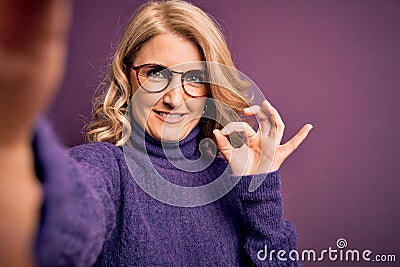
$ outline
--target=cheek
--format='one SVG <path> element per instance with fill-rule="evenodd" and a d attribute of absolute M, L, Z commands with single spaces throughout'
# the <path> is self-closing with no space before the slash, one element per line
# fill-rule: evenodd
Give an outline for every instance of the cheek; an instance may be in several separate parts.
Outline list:
<path fill-rule="evenodd" d="M 133 116 L 140 126 L 144 129 L 154 128 L 155 122 L 157 122 L 155 115 L 152 110 L 156 104 L 159 100 L 159 96 L 147 93 L 139 88 L 134 94 L 132 98 L 132 110 Z"/>
<path fill-rule="evenodd" d="M 186 100 L 186 105 L 190 111 L 194 114 L 199 115 L 199 114 L 201 115 L 204 109 L 206 102 L 206 98 L 193 98 L 187 101 Z"/>
<path fill-rule="evenodd" d="M 143 90 L 140 89 L 140 86 L 137 81 L 136 74 L 135 72 L 131 72 L 130 75 L 129 80 L 131 88 L 131 92 L 132 98 L 131 98 L 133 109 L 137 116 L 138 115 L 139 115 L 143 117 L 147 117 L 150 109 L 153 107 L 158 100 L 156 96 L 147 93 Z"/>
<path fill-rule="evenodd" d="M 136 91 L 132 97 L 132 107 L 134 112 L 136 116 L 143 118 L 141 119 L 145 119 L 149 116 L 152 109 L 155 105 L 156 104 L 158 99 L 152 95 L 147 94 L 143 92 L 144 91 L 140 89 Z"/>

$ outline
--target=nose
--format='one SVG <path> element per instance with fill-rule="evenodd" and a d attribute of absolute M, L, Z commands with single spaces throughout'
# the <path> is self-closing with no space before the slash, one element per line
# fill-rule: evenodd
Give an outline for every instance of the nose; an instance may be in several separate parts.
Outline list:
<path fill-rule="evenodd" d="M 173 108 L 179 107 L 180 105 L 184 103 L 184 92 L 181 83 L 180 79 L 174 75 L 175 77 L 172 79 L 170 84 L 166 90 L 166 91 L 163 97 L 163 103 L 169 105 Z"/>

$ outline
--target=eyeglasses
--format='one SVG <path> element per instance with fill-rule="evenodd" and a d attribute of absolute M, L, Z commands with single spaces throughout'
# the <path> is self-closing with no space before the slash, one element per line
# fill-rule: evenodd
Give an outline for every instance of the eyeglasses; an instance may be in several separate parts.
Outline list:
<path fill-rule="evenodd" d="M 208 75 L 204 69 L 196 69 L 190 70 L 183 72 L 174 71 L 165 66 L 158 64 L 145 64 L 138 66 L 132 66 L 131 68 L 136 71 L 136 74 L 139 85 L 146 91 L 152 93 L 158 93 L 163 91 L 168 87 L 172 80 L 173 74 L 181 74 L 181 81 L 182 87 L 185 93 L 192 97 L 205 97 L 208 93 Z"/>

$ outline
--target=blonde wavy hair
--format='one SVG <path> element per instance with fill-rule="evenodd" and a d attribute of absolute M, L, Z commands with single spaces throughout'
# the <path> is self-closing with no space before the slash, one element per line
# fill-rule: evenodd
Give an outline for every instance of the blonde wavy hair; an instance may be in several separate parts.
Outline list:
<path fill-rule="evenodd" d="M 150 1 L 141 6 L 132 18 L 126 28 L 113 59 L 111 67 L 105 79 L 107 90 L 100 94 L 94 101 L 93 120 L 86 128 L 86 139 L 90 142 L 106 141 L 121 147 L 129 138 L 131 130 L 130 122 L 125 116 L 131 97 L 131 89 L 127 74 L 130 63 L 135 59 L 143 45 L 154 36 L 166 33 L 173 33 L 188 39 L 196 44 L 202 53 L 204 61 L 218 63 L 222 65 L 212 65 L 209 70 L 210 80 L 217 76 L 219 82 L 210 84 L 210 97 L 217 100 L 213 106 L 213 110 L 216 114 L 216 120 L 206 119 L 201 127 L 203 136 L 214 139 L 212 130 L 218 128 L 225 122 L 229 122 L 244 108 L 250 105 L 250 100 L 245 96 L 245 92 L 249 85 L 247 81 L 240 79 L 233 62 L 225 39 L 217 23 L 209 16 L 199 8 L 187 2 L 179 0 L 169 0 L 165 1 Z M 223 105 L 230 107 L 236 114 L 226 111 Z"/>

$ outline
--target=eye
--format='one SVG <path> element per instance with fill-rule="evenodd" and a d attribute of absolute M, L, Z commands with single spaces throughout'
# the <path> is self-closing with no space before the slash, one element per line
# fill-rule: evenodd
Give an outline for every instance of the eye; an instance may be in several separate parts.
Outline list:
<path fill-rule="evenodd" d="M 205 83 L 206 81 L 206 76 L 204 72 L 205 71 L 197 70 L 190 70 L 192 71 L 188 71 L 185 76 L 184 81 L 188 83 Z"/>
<path fill-rule="evenodd" d="M 153 80 L 161 80 L 168 79 L 168 73 L 167 69 L 161 66 L 156 66 L 148 68 L 147 68 L 144 73 L 147 78 Z"/>

